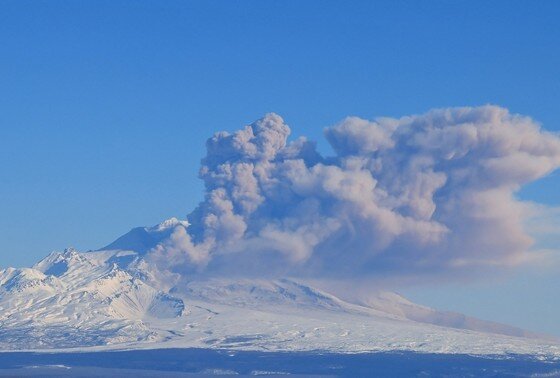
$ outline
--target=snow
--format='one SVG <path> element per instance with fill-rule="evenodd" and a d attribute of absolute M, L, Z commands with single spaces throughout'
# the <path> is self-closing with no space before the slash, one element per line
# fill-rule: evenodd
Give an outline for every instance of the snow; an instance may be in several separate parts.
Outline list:
<path fill-rule="evenodd" d="M 143 255 L 147 240 L 155 241 L 174 227 L 186 227 L 189 223 L 173 219 L 120 239 L 128 242 L 125 249 L 115 249 L 115 243 L 108 249 L 82 253 L 72 249 L 52 253 L 31 268 L 17 269 L 9 268 L 0 271 L 0 350 L 111 349 L 158 348 L 200 348 L 266 351 L 325 351 L 347 353 L 386 351 L 410 351 L 432 353 L 499 354 L 524 354 L 546 358 L 560 358 L 560 346 L 556 341 L 543 339 L 522 330 L 453 313 L 439 311 L 413 303 L 393 292 L 372 290 L 366 298 L 344 298 L 301 281 L 287 278 L 276 280 L 240 279 L 218 279 L 194 280 L 169 287 L 150 272 Z M 136 234 L 141 240 L 132 240 Z"/>
<path fill-rule="evenodd" d="M 60 253 L 52 253 L 32 268 L 16 269 L 7 269 L 0 272 L 0 349 L 29 349 L 117 344 L 142 340 L 150 340 L 165 339 L 165 335 L 157 334 L 143 322 L 147 319 L 181 316 L 185 306 L 181 300 L 170 296 L 133 277 L 127 272 L 118 268 L 116 264 L 99 264 L 74 250 L 70 249 Z"/>

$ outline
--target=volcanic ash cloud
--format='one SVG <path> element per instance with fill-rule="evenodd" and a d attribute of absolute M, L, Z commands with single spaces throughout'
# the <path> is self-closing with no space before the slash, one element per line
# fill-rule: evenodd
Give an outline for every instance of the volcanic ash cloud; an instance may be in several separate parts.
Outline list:
<path fill-rule="evenodd" d="M 161 269 L 187 274 L 262 276 L 268 277 L 285 275 L 321 278 L 345 278 L 366 277 L 389 273 L 394 276 L 476 271 L 485 267 L 510 266 L 531 260 L 532 238 L 523 230 L 524 204 L 513 195 L 523 185 L 547 175 L 560 166 L 560 139 L 557 135 L 544 131 L 530 118 L 512 114 L 496 105 L 472 108 L 436 109 L 425 114 L 399 118 L 380 118 L 370 121 L 351 116 L 324 132 L 336 155 L 325 157 L 318 153 L 314 142 L 301 138 L 289 141 L 290 129 L 279 115 L 270 114 L 234 133 L 219 132 L 207 141 L 207 155 L 201 162 L 200 176 L 206 185 L 204 199 L 188 217 L 191 226 L 177 228 L 170 237 L 150 252 L 149 259 Z"/>

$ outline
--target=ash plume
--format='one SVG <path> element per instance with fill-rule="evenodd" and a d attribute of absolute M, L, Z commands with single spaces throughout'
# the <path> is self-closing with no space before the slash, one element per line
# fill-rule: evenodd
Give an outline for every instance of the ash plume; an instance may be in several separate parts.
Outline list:
<path fill-rule="evenodd" d="M 204 199 L 188 217 L 189 228 L 177 228 L 168 239 L 149 252 L 149 259 L 161 269 L 176 273 L 220 275 L 279 276 L 286 275 L 315 278 L 359 278 L 383 274 L 408 275 L 466 273 L 486 268 L 513 266 L 534 259 L 537 255 L 531 251 L 533 240 L 523 228 L 525 204 L 514 196 L 523 185 L 547 175 L 560 166 L 560 137 L 545 131 L 531 119 L 496 106 L 437 109 L 422 115 L 370 120 L 350 116 L 324 132 L 335 156 L 323 156 L 317 152 L 315 143 L 304 138 L 289 139 L 290 129 L 280 116 L 272 113 L 236 132 L 219 132 L 207 141 L 207 155 L 201 161 L 200 177 L 205 183 Z"/>

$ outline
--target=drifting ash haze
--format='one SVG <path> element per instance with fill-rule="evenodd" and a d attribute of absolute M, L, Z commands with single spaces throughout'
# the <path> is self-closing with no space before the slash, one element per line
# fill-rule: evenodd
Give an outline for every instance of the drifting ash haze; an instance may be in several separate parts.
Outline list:
<path fill-rule="evenodd" d="M 235 133 L 219 133 L 209 140 L 200 173 L 206 188 L 204 201 L 183 221 L 171 219 L 151 228 L 136 228 L 97 252 L 54 252 L 32 268 L 0 270 L 0 345 L 3 349 L 204 347 L 252 350 L 323 350 L 345 352 L 400 350 L 449 353 L 493 354 L 518 353 L 560 358 L 560 345 L 522 330 L 414 304 L 397 294 L 363 282 L 417 279 L 444 279 L 505 268 L 547 257 L 531 251 L 532 239 L 522 228 L 527 215 L 544 208 L 519 202 L 513 195 L 522 185 L 550 173 L 560 165 L 560 138 L 542 130 L 528 118 L 509 114 L 504 108 L 488 107 L 435 110 L 424 115 L 371 121 L 351 117 L 324 132 L 337 155 L 325 158 L 316 151 L 314 143 L 301 138 L 288 142 L 290 130 L 279 116 L 271 114 Z M 346 288 L 362 283 L 354 292 L 339 297 L 317 287 L 334 287 L 341 281 Z"/>

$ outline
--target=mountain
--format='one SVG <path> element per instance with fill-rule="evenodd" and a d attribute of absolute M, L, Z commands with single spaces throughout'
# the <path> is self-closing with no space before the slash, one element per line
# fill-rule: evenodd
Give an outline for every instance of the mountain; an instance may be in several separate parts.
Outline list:
<path fill-rule="evenodd" d="M 439 311 L 413 303 L 396 293 L 374 289 L 364 297 L 344 298 L 305 282 L 289 278 L 269 280 L 257 279 L 212 278 L 184 280 L 172 285 L 161 281 L 144 258 L 146 252 L 165 239 L 177 227 L 188 227 L 188 223 L 173 218 L 153 227 L 136 228 L 102 249 L 88 252 L 79 252 L 73 249 L 52 253 L 31 268 L 15 269 L 11 268 L 0 270 L 0 348 L 4 350 L 83 348 L 105 349 L 190 347 L 269 351 L 317 350 L 341 352 L 353 352 L 397 350 L 444 353 L 494 354 L 514 353 L 560 357 L 560 344 L 513 327 L 477 319 L 460 314 Z"/>
<path fill-rule="evenodd" d="M 114 263 L 99 264 L 74 250 L 68 249 L 61 253 L 52 253 L 32 268 L 16 269 L 10 268 L 0 271 L 0 348 L 6 349 L 64 348 L 97 345 L 108 345 L 126 342 L 160 340 L 166 336 L 161 333 L 156 333 L 144 323 L 152 319 L 180 317 L 184 310 L 183 302 L 150 286 L 121 269 Z"/>

